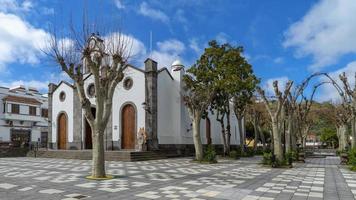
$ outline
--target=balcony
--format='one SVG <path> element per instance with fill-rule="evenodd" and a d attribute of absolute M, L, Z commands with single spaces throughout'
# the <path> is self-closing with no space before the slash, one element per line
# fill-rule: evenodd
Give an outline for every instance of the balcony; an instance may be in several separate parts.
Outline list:
<path fill-rule="evenodd" d="M 2 119 L 4 120 L 21 121 L 39 122 L 45 122 L 45 118 L 44 118 L 39 115 L 34 116 L 32 115 L 19 114 L 9 113 L 3 113 L 3 115 Z"/>

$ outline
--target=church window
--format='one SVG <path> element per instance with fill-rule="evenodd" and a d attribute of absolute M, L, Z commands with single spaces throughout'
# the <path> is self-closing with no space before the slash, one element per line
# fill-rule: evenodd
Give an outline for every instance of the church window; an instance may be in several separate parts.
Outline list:
<path fill-rule="evenodd" d="M 87 93 L 89 97 L 94 97 L 95 95 L 95 85 L 94 84 L 90 84 L 87 89 Z"/>
<path fill-rule="evenodd" d="M 63 91 L 62 91 L 59 96 L 61 102 L 62 101 L 63 102 L 65 100 L 66 96 L 65 92 Z"/>
<path fill-rule="evenodd" d="M 124 88 L 127 90 L 131 89 L 133 85 L 133 80 L 129 77 L 125 78 L 125 79 L 123 83 Z"/>

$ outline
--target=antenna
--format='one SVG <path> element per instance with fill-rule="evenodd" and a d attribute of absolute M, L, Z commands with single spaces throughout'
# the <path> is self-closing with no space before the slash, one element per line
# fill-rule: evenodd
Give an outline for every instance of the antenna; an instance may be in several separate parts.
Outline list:
<path fill-rule="evenodd" d="M 151 30 L 150 33 L 150 52 L 149 56 L 151 59 L 152 53 L 152 39 L 153 41 L 152 37 L 153 39 L 152 32 Z"/>

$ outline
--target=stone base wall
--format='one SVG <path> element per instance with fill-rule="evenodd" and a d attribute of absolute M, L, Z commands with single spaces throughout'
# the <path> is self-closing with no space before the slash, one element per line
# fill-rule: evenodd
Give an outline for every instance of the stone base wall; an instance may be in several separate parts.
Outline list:
<path fill-rule="evenodd" d="M 25 157 L 27 153 L 30 150 L 27 148 L 0 148 L 0 157 Z"/>
<path fill-rule="evenodd" d="M 69 151 L 70 150 L 78 150 L 82 149 L 82 143 L 80 142 L 69 142 L 71 143 L 67 143 Z"/>
<path fill-rule="evenodd" d="M 196 153 L 195 152 L 194 144 L 160 144 L 159 147 L 159 151 L 169 156 L 169 155 L 174 156 L 174 155 L 179 156 L 192 156 Z M 218 155 L 223 153 L 223 145 L 213 145 Z M 230 145 L 231 151 L 240 147 L 237 145 Z M 208 145 L 204 144 L 203 147 L 203 151 L 204 149 L 204 152 Z"/>

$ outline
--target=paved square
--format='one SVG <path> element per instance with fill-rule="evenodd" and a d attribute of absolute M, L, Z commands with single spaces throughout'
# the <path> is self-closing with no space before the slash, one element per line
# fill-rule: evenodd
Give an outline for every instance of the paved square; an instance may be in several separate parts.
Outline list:
<path fill-rule="evenodd" d="M 356 173 L 350 171 L 342 166 L 338 165 L 339 161 L 338 157 L 330 157 L 307 160 L 305 164 L 296 163 L 292 169 L 270 169 L 260 165 L 260 157 L 246 158 L 237 161 L 227 160 L 220 160 L 218 164 L 209 165 L 193 163 L 191 159 L 185 158 L 138 162 L 107 162 L 107 173 L 119 177 L 111 180 L 99 181 L 88 180 L 83 178 L 90 173 L 91 161 L 56 159 L 34 158 L 0 158 L 0 199 L 19 199 L 23 200 L 46 199 L 71 200 L 88 199 L 189 199 L 193 200 L 210 199 L 241 199 L 248 200 L 263 199 L 267 200 L 278 199 L 303 199 L 307 200 L 330 199 L 354 199 L 356 195 Z"/>

